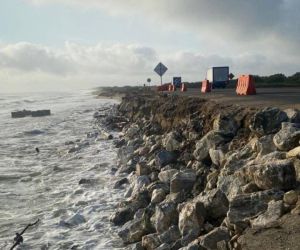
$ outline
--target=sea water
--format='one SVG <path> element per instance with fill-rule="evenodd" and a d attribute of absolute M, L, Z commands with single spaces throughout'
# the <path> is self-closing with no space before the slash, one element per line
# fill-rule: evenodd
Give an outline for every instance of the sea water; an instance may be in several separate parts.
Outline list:
<path fill-rule="evenodd" d="M 113 100 L 97 99 L 89 91 L 79 91 L 71 93 L 36 93 L 14 94 L 0 94 L 0 249 L 10 249 L 16 232 L 21 232 L 27 224 L 32 223 L 39 219 L 38 224 L 28 229 L 24 234 L 24 243 L 17 249 L 117 249 L 122 247 L 115 230 L 109 222 L 109 216 L 122 196 L 122 192 L 111 189 L 114 178 L 111 170 L 116 164 L 116 151 L 111 140 L 100 140 L 97 136 L 98 128 L 93 118 L 93 114 L 100 109 L 107 108 L 117 103 Z M 11 118 L 11 111 L 24 109 L 32 110 L 45 109 L 51 109 L 52 115 L 45 117 L 28 117 L 15 119 Z M 78 184 L 81 179 L 88 180 L 85 184 Z M 35 147 L 40 149 L 40 153 L 36 152 Z"/>

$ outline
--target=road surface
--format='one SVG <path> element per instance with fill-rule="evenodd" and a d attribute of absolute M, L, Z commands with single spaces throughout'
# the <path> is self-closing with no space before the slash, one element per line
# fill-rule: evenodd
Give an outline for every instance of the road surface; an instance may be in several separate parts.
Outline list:
<path fill-rule="evenodd" d="M 283 108 L 296 108 L 300 109 L 300 87 L 296 88 L 257 88 L 257 95 L 245 96 L 240 96 L 236 95 L 235 89 L 213 89 L 211 93 L 207 93 L 203 94 L 200 88 L 194 88 L 188 89 L 188 91 L 183 93 L 178 91 L 175 92 L 181 94 L 179 95 L 197 96 L 202 98 L 209 99 L 219 102 L 223 102 L 229 104 L 236 104 L 244 106 L 252 106 L 265 107 L 269 106 Z"/>

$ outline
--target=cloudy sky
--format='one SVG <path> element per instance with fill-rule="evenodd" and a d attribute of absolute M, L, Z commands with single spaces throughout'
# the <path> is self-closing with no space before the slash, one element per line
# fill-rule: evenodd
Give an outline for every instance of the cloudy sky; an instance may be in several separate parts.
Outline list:
<path fill-rule="evenodd" d="M 94 86 L 132 84 L 143 84 L 149 76 L 152 80 L 153 84 L 159 82 L 159 78 L 152 70 L 160 60 L 170 69 L 163 78 L 169 82 L 172 76 L 182 76 L 185 81 L 199 81 L 204 78 L 207 67 L 229 65 L 235 75 L 246 73 L 267 75 L 280 72 L 290 75 L 300 70 L 300 0 L 294 0 L 0 0 L 0 91 L 17 91 L 58 89 L 63 90 L 77 88 L 86 89 Z"/>

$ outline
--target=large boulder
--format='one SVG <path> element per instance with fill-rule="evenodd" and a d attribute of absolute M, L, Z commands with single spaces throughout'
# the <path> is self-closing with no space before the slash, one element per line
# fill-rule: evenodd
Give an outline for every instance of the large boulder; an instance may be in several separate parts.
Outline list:
<path fill-rule="evenodd" d="M 132 219 L 133 219 L 134 213 L 134 211 L 129 207 L 124 207 L 119 209 L 114 213 L 111 215 L 110 220 L 114 225 L 122 225 L 126 223 L 128 221 Z"/>
<path fill-rule="evenodd" d="M 236 225 L 241 228 L 246 228 L 250 220 L 254 217 L 266 211 L 268 207 L 268 202 L 272 200 L 280 200 L 283 198 L 284 192 L 275 190 L 265 190 L 267 191 L 262 191 L 254 193 L 238 195 L 230 202 L 226 220 L 231 225 Z"/>
<path fill-rule="evenodd" d="M 283 111 L 287 114 L 289 121 L 289 122 L 294 123 L 300 123 L 300 111 L 296 109 L 295 109 L 290 108 L 285 110 Z"/>
<path fill-rule="evenodd" d="M 277 133 L 275 135 L 273 139 L 274 143 L 278 149 L 284 151 L 288 151 L 298 146 L 299 146 L 300 136 L 300 124 L 286 123 L 282 123 L 282 127 L 280 131 Z"/>
<path fill-rule="evenodd" d="M 122 227 L 118 233 L 119 237 L 122 239 L 125 244 L 129 244 L 141 241 L 143 236 L 148 234 L 152 232 L 153 230 L 151 226 L 149 215 L 148 216 L 147 211 L 145 211 L 141 218 L 137 218 L 128 222 L 122 226 Z"/>
<path fill-rule="evenodd" d="M 162 243 L 172 244 L 173 243 L 181 237 L 180 232 L 178 226 L 173 225 L 166 231 L 159 235 L 159 238 Z"/>
<path fill-rule="evenodd" d="M 288 160 L 275 160 L 268 163 L 261 164 L 257 164 L 243 167 L 238 174 L 241 176 L 247 181 L 249 182 L 253 181 L 258 187 L 265 190 L 275 188 L 273 189 L 286 190 L 291 189 L 295 187 L 296 181 L 296 175 L 294 166 L 292 161 Z"/>
<path fill-rule="evenodd" d="M 183 236 L 187 235 L 191 233 L 196 237 L 197 236 L 198 236 L 203 226 L 205 218 L 205 214 L 206 214 L 204 206 L 201 202 L 188 202 L 184 204 L 184 205 L 181 209 L 179 216 L 179 220 L 178 225 L 180 231 Z"/>
<path fill-rule="evenodd" d="M 251 226 L 254 228 L 266 228 L 275 226 L 279 226 L 278 221 L 283 214 L 284 212 L 283 200 L 275 201 L 273 200 L 268 203 L 268 207 L 266 212 L 258 216 L 258 217 L 251 221 Z"/>
<path fill-rule="evenodd" d="M 227 142 L 231 141 L 233 137 L 233 133 L 227 133 L 223 131 L 219 131 L 213 130 L 209 132 L 208 132 L 201 140 L 196 143 L 196 148 L 193 153 L 194 157 L 199 161 L 205 160 L 209 155 L 209 149 L 213 148 L 214 149 L 218 146 Z"/>
<path fill-rule="evenodd" d="M 269 107 L 257 112 L 253 117 L 249 126 L 251 130 L 259 135 L 263 135 L 272 134 L 278 132 L 281 126 L 281 123 L 287 121 L 288 117 L 286 113 L 277 108 L 273 108 Z"/>
<path fill-rule="evenodd" d="M 216 130 L 221 130 L 225 131 L 229 133 L 236 134 L 239 127 L 239 126 L 237 122 L 232 116 L 225 114 L 227 115 L 218 114 L 214 121 L 213 122 L 213 129 Z"/>
<path fill-rule="evenodd" d="M 212 162 L 217 166 L 222 166 L 225 159 L 225 155 L 223 151 L 220 149 L 215 149 L 211 148 L 210 150 L 209 148 L 209 155 Z"/>
<path fill-rule="evenodd" d="M 138 176 L 132 184 L 131 183 L 132 191 L 131 196 L 133 196 L 141 191 L 146 189 L 147 186 L 151 183 L 149 177 L 144 175 L 145 176 Z"/>
<path fill-rule="evenodd" d="M 159 188 L 160 189 L 154 189 L 152 193 L 151 199 L 151 203 L 156 204 L 161 202 L 165 199 L 166 195 L 165 191 L 163 189 Z"/>
<path fill-rule="evenodd" d="M 242 191 L 242 187 L 244 183 L 240 180 L 240 178 L 234 175 L 219 175 L 217 184 L 217 188 L 221 190 L 226 196 L 229 201 L 231 200 L 238 195 L 243 193 Z"/>
<path fill-rule="evenodd" d="M 147 235 L 146 235 L 142 237 L 142 246 L 147 250 L 151 250 L 155 249 L 161 245 L 161 242 L 159 238 L 159 234 L 155 233 Z"/>
<path fill-rule="evenodd" d="M 178 217 L 177 206 L 175 203 L 169 202 L 163 202 L 157 205 L 156 204 L 155 213 L 151 219 L 153 225 L 158 233 L 161 233 L 167 230 L 170 226 L 175 225 L 176 225 L 178 221 Z"/>
<path fill-rule="evenodd" d="M 178 134 L 174 132 L 169 132 L 162 141 L 162 145 L 164 146 L 166 150 L 171 151 L 178 150 L 180 147 L 180 139 Z"/>
<path fill-rule="evenodd" d="M 256 138 L 256 141 L 255 139 L 253 145 L 253 149 L 258 155 L 258 157 L 260 157 L 264 155 L 266 155 L 272 152 L 276 151 L 276 147 L 273 141 L 273 139 L 274 135 L 267 135 L 259 138 Z"/>
<path fill-rule="evenodd" d="M 225 194 L 219 189 L 215 189 L 202 193 L 194 199 L 203 203 L 206 210 L 207 216 L 213 219 L 215 219 L 224 218 L 228 212 L 229 204 L 228 200 Z"/>
<path fill-rule="evenodd" d="M 170 181 L 173 177 L 173 176 L 179 172 L 177 169 L 170 169 L 162 171 L 158 174 L 159 181 L 160 180 L 162 182 L 166 183 L 170 183 Z"/>
<path fill-rule="evenodd" d="M 229 230 L 225 227 L 219 227 L 217 228 L 216 228 L 210 232 L 204 235 L 199 237 L 199 239 L 198 239 L 201 246 L 205 247 L 205 249 L 210 250 L 214 250 L 218 249 L 217 246 L 218 242 L 224 241 L 229 242 L 230 240 L 230 235 Z"/>
<path fill-rule="evenodd" d="M 165 150 L 161 150 L 156 156 L 156 164 L 161 168 L 171 163 L 173 163 L 177 161 L 178 155 L 174 152 L 172 150 L 172 152 Z"/>
<path fill-rule="evenodd" d="M 171 180 L 170 183 L 170 191 L 171 193 L 175 193 L 179 192 L 183 190 L 187 192 L 191 191 L 196 180 L 196 174 L 194 171 L 188 170 L 184 170 L 186 171 L 181 171 L 174 175 Z"/>
<path fill-rule="evenodd" d="M 295 157 L 300 158 L 300 146 L 297 147 L 292 149 L 288 152 L 287 151 L 286 156 L 287 158 L 291 158 Z"/>

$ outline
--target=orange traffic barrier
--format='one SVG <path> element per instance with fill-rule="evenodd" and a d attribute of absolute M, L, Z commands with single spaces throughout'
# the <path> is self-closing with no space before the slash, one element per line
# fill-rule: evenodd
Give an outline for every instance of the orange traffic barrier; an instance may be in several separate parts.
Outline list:
<path fill-rule="evenodd" d="M 211 82 L 210 84 L 209 80 L 204 80 L 203 82 L 202 80 L 202 85 L 201 92 L 204 93 L 211 92 Z"/>
<path fill-rule="evenodd" d="M 254 95 L 256 94 L 256 90 L 254 82 L 254 79 L 252 75 L 243 75 L 239 77 L 238 80 L 236 91 L 237 94 L 240 95 Z"/>
<path fill-rule="evenodd" d="M 168 91 L 168 85 L 166 84 L 164 84 L 160 86 L 157 86 L 157 91 Z"/>
<path fill-rule="evenodd" d="M 183 92 L 187 91 L 187 87 L 183 82 L 181 85 L 181 92 Z"/>
<path fill-rule="evenodd" d="M 172 84 L 170 84 L 168 88 L 169 93 L 170 92 L 172 92 L 176 91 L 176 86 Z"/>

